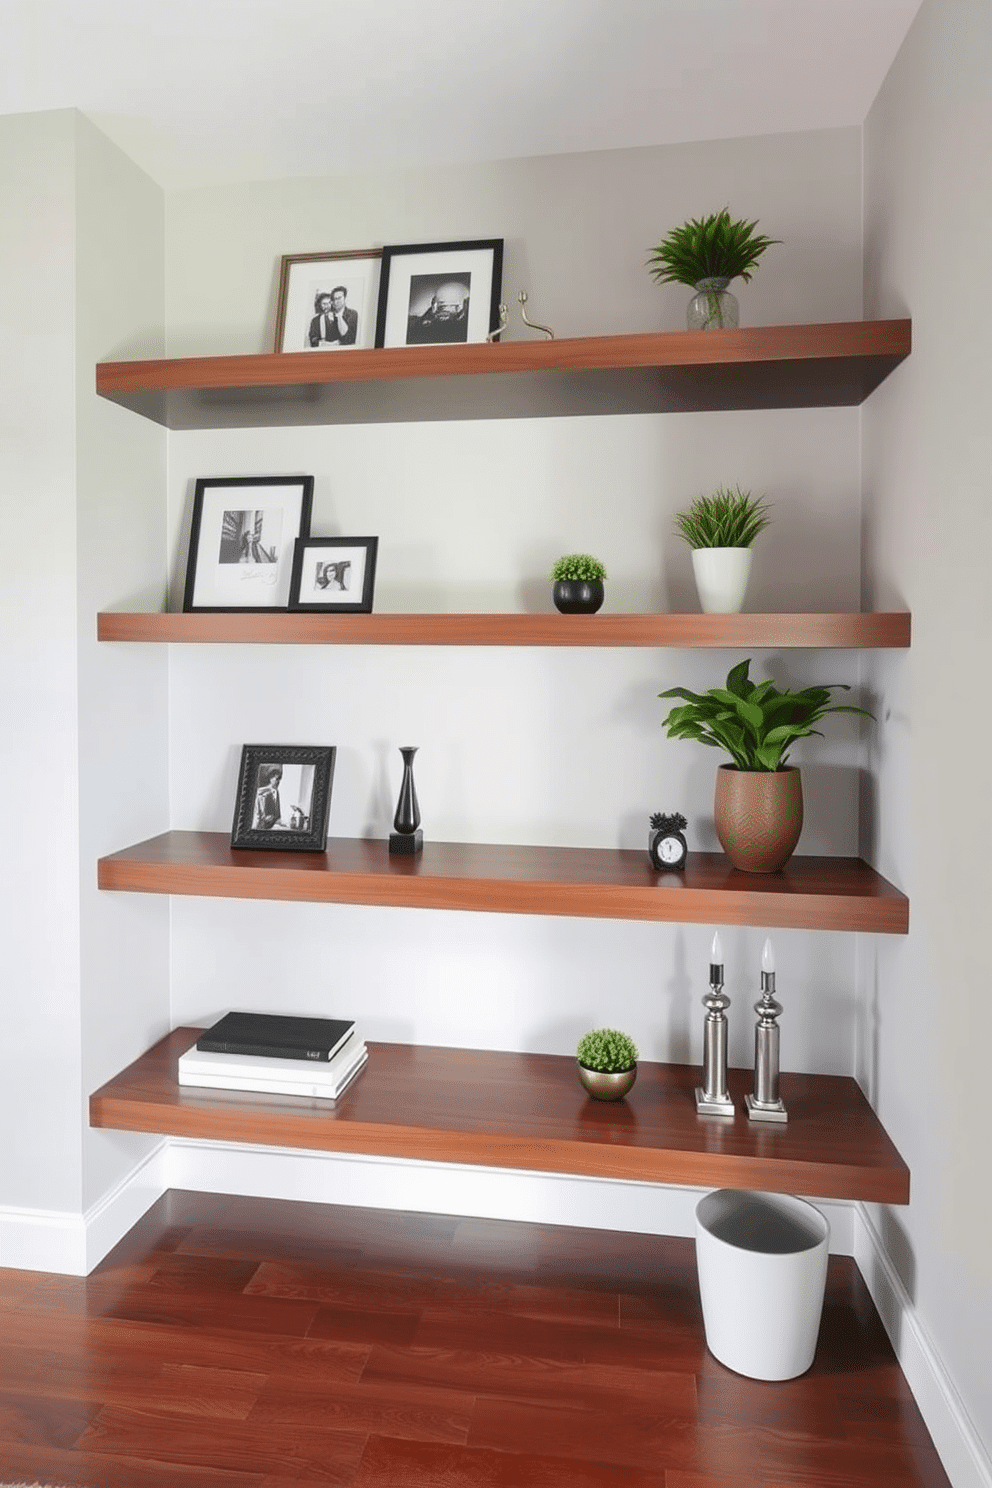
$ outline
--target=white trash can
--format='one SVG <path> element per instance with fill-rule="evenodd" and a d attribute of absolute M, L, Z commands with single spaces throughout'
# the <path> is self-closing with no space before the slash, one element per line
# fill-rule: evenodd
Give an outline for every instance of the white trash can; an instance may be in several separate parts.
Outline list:
<path fill-rule="evenodd" d="M 697 1266 L 707 1347 L 720 1362 L 741 1375 L 764 1380 L 786 1380 L 802 1374 L 811 1366 L 815 1352 L 825 1290 L 829 1233 L 829 1222 L 813 1205 L 789 1195 L 718 1189 L 702 1199 L 696 1207 L 696 1244 Z"/>

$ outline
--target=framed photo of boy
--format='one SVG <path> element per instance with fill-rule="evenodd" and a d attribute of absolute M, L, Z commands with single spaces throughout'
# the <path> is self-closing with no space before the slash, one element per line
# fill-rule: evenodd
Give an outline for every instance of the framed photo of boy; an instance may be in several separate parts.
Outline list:
<path fill-rule="evenodd" d="M 275 352 L 342 350 L 373 347 L 375 331 L 381 250 L 365 249 L 302 255 L 288 255 L 282 257 L 277 309 Z"/>
<path fill-rule="evenodd" d="M 309 533 L 314 480 L 311 475 L 256 477 L 202 478 L 196 480 L 183 607 L 183 611 L 243 611 L 289 608 L 294 548 L 296 539 Z"/>
<path fill-rule="evenodd" d="M 232 849 L 304 851 L 323 852 L 325 848 L 336 752 L 336 746 L 247 745 L 243 746 L 231 842 Z"/>
<path fill-rule="evenodd" d="M 290 607 L 295 610 L 314 611 L 332 610 L 355 613 L 372 611 L 378 537 L 303 537 L 296 542 L 292 577 Z"/>
<path fill-rule="evenodd" d="M 383 249 L 375 343 L 377 347 L 482 343 L 497 326 L 502 274 L 503 239 L 491 239 L 443 243 L 388 246 Z"/>

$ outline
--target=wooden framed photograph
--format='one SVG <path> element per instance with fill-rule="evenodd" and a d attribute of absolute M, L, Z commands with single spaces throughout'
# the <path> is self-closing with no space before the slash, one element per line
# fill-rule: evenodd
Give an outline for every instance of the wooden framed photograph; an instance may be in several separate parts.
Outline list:
<path fill-rule="evenodd" d="M 381 250 L 365 249 L 302 255 L 285 255 L 281 261 L 275 341 L 275 352 L 342 350 L 373 347 L 374 342 L 378 294 Z"/>
<path fill-rule="evenodd" d="M 315 611 L 372 612 L 378 537 L 303 537 L 296 541 L 291 588 L 290 607 L 296 610 Z"/>
<path fill-rule="evenodd" d="M 503 239 L 491 239 L 445 243 L 386 246 L 382 253 L 375 345 L 379 347 L 480 343 L 497 327 L 502 275 Z"/>
<path fill-rule="evenodd" d="M 231 848 L 321 852 L 325 850 L 336 750 L 336 746 L 247 745 L 243 747 L 231 842 Z"/>
<path fill-rule="evenodd" d="M 296 539 L 309 534 L 314 478 L 310 476 L 203 478 L 196 480 L 183 611 L 249 611 L 259 609 L 288 609 Z"/>

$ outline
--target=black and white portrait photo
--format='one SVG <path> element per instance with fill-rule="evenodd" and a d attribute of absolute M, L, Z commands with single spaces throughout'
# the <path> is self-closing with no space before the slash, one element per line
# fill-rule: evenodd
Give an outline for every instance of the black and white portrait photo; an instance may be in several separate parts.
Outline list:
<path fill-rule="evenodd" d="M 316 560 L 314 570 L 314 584 L 317 589 L 324 590 L 332 589 L 341 593 L 351 591 L 352 559 L 346 558 L 336 561 L 328 561 Z"/>
<path fill-rule="evenodd" d="M 453 277 L 441 274 L 415 274 L 411 275 L 406 341 L 408 345 L 466 343 L 468 336 L 471 273 L 467 272 Z"/>
<path fill-rule="evenodd" d="M 290 602 L 291 609 L 318 611 L 334 609 L 347 612 L 371 612 L 372 608 L 378 537 L 310 537 L 296 542 Z"/>
<path fill-rule="evenodd" d="M 372 347 L 374 337 L 381 254 L 377 249 L 283 256 L 278 301 L 275 351 L 337 352 Z"/>
<path fill-rule="evenodd" d="M 314 314 L 307 332 L 306 349 L 324 349 L 357 345 L 359 323 L 359 314 L 348 302 L 348 286 L 338 283 L 330 291 L 318 290 L 314 298 Z"/>
<path fill-rule="evenodd" d="M 336 750 L 336 746 L 276 745 L 243 745 L 231 842 L 232 848 L 246 848 L 320 852 L 325 850 Z"/>
<path fill-rule="evenodd" d="M 262 509 L 235 510 L 229 509 L 223 512 L 218 558 L 220 564 L 276 564 L 279 557 L 283 515 L 281 509 L 268 510 Z"/>
<path fill-rule="evenodd" d="M 256 789 L 251 828 L 255 831 L 309 832 L 315 767 L 312 763 L 297 764 L 263 763 L 258 766 L 256 777 Z"/>

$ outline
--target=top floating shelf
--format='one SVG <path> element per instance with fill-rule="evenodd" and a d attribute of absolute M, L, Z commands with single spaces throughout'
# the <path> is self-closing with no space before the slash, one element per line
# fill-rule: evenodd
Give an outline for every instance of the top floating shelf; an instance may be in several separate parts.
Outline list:
<path fill-rule="evenodd" d="M 102 612 L 97 619 L 98 640 L 111 642 L 478 646 L 609 647 L 739 647 L 835 649 L 904 648 L 910 646 L 911 618 L 909 612 L 875 613 L 596 614 L 592 615 L 530 614 L 322 614 L 261 611 L 247 612 L 148 613 Z"/>
<path fill-rule="evenodd" d="M 860 405 L 911 350 L 911 321 L 899 320 L 772 326 L 705 332 L 672 332 L 458 346 L 390 348 L 321 353 L 298 352 L 100 363 L 96 369 L 96 393 L 173 430 L 187 429 L 559 416 L 644 412 L 680 412 Z"/>

